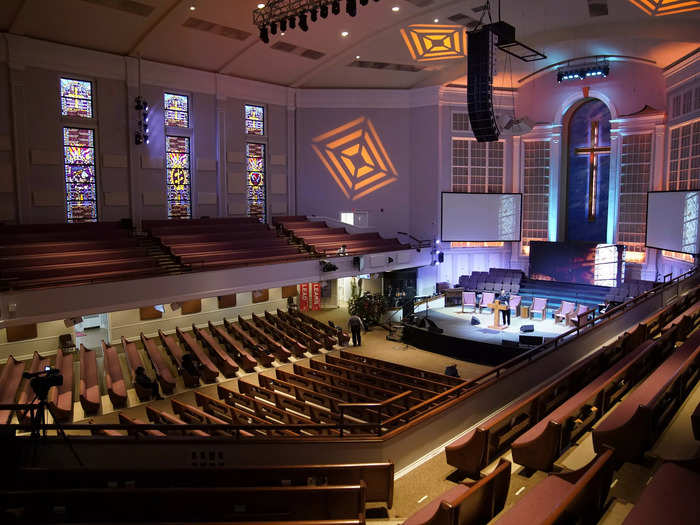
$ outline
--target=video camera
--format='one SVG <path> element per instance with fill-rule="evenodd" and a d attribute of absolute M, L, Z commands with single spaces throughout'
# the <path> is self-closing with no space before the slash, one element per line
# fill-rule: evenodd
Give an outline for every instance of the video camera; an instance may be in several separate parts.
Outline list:
<path fill-rule="evenodd" d="M 51 387 L 56 386 L 61 386 L 63 383 L 63 377 L 58 369 L 46 366 L 44 370 L 32 373 L 26 372 L 23 373 L 23 378 L 28 379 L 32 388 L 36 395 L 37 399 L 44 401 L 47 399 L 48 393 Z"/>

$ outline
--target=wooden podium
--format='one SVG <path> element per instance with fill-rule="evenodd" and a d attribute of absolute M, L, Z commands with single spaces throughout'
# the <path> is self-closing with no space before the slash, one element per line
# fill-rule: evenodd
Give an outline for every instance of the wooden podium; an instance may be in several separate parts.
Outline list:
<path fill-rule="evenodd" d="M 509 308 L 509 305 L 502 304 L 497 300 L 492 303 L 486 305 L 493 310 L 494 316 L 494 321 L 493 325 L 489 326 L 488 328 L 499 330 L 503 330 L 507 327 L 500 324 L 500 312 L 505 310 Z"/>

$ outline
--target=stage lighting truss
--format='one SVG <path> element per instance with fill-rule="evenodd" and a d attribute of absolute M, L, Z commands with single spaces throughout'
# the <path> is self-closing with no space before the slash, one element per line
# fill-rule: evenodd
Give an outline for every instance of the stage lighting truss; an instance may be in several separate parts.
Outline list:
<path fill-rule="evenodd" d="M 609 63 L 606 60 L 593 63 L 587 63 L 573 66 L 568 65 L 557 70 L 557 82 L 560 83 L 564 81 L 575 80 L 579 80 L 601 78 L 605 78 L 609 75 L 610 71 Z"/>
<path fill-rule="evenodd" d="M 341 13 L 341 0 L 269 0 L 263 8 L 253 10 L 253 21 L 260 31 L 260 37 L 263 42 L 268 43 L 270 34 L 276 35 L 278 26 L 283 32 L 288 24 L 290 29 L 295 29 L 297 17 L 299 19 L 299 27 L 304 31 L 308 31 L 308 18 L 313 22 L 317 21 L 319 17 L 324 19 L 328 16 L 329 11 L 336 15 Z M 359 6 L 366 6 L 369 1 L 359 0 L 344 0 L 346 7 L 346 12 L 351 16 L 355 16 Z"/>

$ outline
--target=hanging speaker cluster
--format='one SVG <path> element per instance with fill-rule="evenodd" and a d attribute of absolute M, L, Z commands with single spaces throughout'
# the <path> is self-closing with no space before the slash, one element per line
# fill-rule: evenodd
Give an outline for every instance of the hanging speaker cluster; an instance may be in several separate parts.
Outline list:
<path fill-rule="evenodd" d="M 492 96 L 493 88 L 494 40 L 494 36 L 487 26 L 468 33 L 467 82 L 467 95 L 468 111 L 471 127 L 477 141 L 482 142 L 490 142 L 498 140 L 499 134 L 493 110 Z"/>

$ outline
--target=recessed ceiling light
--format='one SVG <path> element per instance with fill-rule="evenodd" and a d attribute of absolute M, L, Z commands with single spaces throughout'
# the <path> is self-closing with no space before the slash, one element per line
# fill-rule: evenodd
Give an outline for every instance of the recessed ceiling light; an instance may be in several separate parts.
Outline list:
<path fill-rule="evenodd" d="M 346 37 L 349 36 L 349 32 L 347 31 L 342 31 L 341 34 L 342 37 Z"/>
<path fill-rule="evenodd" d="M 283 36 L 285 35 L 285 32 L 281 32 L 280 35 Z"/>
<path fill-rule="evenodd" d="M 398 6 L 393 6 L 392 9 L 393 12 L 398 12 L 400 9 L 400 7 Z"/>
<path fill-rule="evenodd" d="M 257 6 L 258 9 L 263 9 L 265 6 L 265 4 L 263 3 L 258 3 Z"/>
<path fill-rule="evenodd" d="M 438 17 L 437 19 L 436 17 L 434 20 L 434 23 L 438 23 L 439 21 Z"/>
<path fill-rule="evenodd" d="M 196 10 L 196 6 L 194 5 L 190 5 L 189 8 L 190 11 L 192 11 Z"/>
<path fill-rule="evenodd" d="M 357 60 L 361 59 L 360 58 L 360 55 L 356 55 L 355 58 Z"/>

